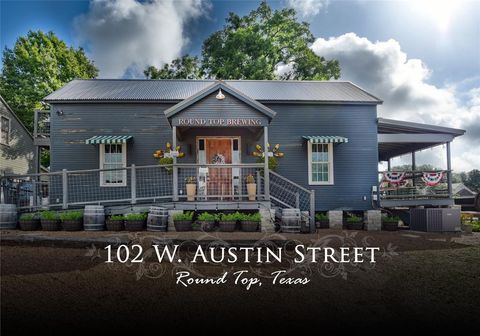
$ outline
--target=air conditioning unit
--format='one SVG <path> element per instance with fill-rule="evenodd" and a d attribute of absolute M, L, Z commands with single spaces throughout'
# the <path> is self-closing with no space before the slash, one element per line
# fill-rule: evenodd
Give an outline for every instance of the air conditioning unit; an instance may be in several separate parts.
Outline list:
<path fill-rule="evenodd" d="M 453 208 L 421 208 L 417 209 L 410 209 L 410 229 L 415 231 L 436 232 L 453 232 L 460 231 L 460 218 L 461 210 Z"/>

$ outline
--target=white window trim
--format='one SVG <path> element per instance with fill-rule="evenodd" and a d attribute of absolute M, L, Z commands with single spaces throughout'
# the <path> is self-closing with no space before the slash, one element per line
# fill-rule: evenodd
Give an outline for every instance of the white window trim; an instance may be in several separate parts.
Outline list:
<path fill-rule="evenodd" d="M 123 170 L 123 175 L 122 177 L 123 183 L 120 184 L 116 183 L 105 183 L 103 177 L 103 173 L 104 172 L 100 171 L 100 187 L 123 187 L 127 186 L 127 169 Z M 103 170 L 103 166 L 105 154 L 105 144 L 100 144 L 99 147 L 99 153 L 100 155 L 99 168 Z M 127 160 L 127 144 L 123 142 L 122 147 L 122 166 L 126 168 Z"/>
<path fill-rule="evenodd" d="M 333 143 L 328 143 L 328 158 L 329 180 L 325 182 L 319 181 L 313 181 L 312 178 L 312 142 L 308 140 L 308 177 L 309 185 L 334 185 L 334 173 L 333 150 Z"/>
<path fill-rule="evenodd" d="M 11 118 L 5 115 L 0 115 L 0 144 L 6 146 L 10 146 L 11 136 Z M 1 141 L 2 137 L 2 132 L 3 132 L 1 128 L 1 118 L 4 118 L 8 120 L 8 130 L 7 139 L 7 143 L 5 143 Z"/>

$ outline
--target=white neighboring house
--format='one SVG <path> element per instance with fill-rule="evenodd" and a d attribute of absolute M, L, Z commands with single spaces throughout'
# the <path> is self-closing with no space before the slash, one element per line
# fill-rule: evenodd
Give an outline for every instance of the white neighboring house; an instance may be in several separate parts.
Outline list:
<path fill-rule="evenodd" d="M 0 175 L 21 174 L 34 173 L 34 144 L 32 135 L 27 129 L 8 105 L 4 99 L 0 95 Z"/>

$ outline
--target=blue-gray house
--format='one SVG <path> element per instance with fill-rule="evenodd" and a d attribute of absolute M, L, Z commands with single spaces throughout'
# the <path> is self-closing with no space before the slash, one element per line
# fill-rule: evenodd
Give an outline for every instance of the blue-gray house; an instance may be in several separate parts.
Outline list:
<path fill-rule="evenodd" d="M 49 146 L 51 151 L 51 168 L 49 188 L 49 204 L 67 207 L 86 204 L 147 203 L 164 202 L 179 208 L 227 208 L 294 207 L 308 212 L 335 210 L 362 211 L 382 207 L 427 205 L 444 206 L 453 204 L 451 192 L 450 142 L 464 130 L 377 118 L 377 107 L 381 100 L 350 82 L 336 81 L 164 80 L 116 80 L 96 79 L 73 81 L 44 99 L 50 106 L 50 111 L 37 111 L 35 137 L 37 146 Z M 415 152 L 421 149 L 446 144 L 448 166 L 439 171 L 426 172 L 416 171 Z M 412 155 L 412 170 L 400 172 L 378 172 L 379 162 L 408 153 Z M 264 155 L 277 162 L 276 168 L 265 163 Z"/>

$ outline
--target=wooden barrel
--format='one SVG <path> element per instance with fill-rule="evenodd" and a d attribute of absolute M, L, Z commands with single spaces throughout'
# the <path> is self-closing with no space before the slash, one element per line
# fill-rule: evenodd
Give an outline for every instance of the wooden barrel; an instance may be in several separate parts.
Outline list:
<path fill-rule="evenodd" d="M 105 215 L 104 206 L 98 205 L 85 205 L 84 216 L 83 220 L 84 222 L 84 231 L 101 231 L 105 229 Z"/>
<path fill-rule="evenodd" d="M 282 212 L 282 216 L 281 231 L 287 233 L 296 233 L 300 232 L 301 226 L 301 214 L 299 209 L 283 209 Z"/>
<path fill-rule="evenodd" d="M 17 214 L 16 205 L 14 204 L 0 204 L 0 230 L 9 230 L 16 229 L 17 225 Z"/>
<path fill-rule="evenodd" d="M 149 212 L 147 219 L 147 230 L 150 231 L 159 231 L 163 232 L 167 231 L 168 221 L 168 211 L 166 208 L 151 206 Z"/>

